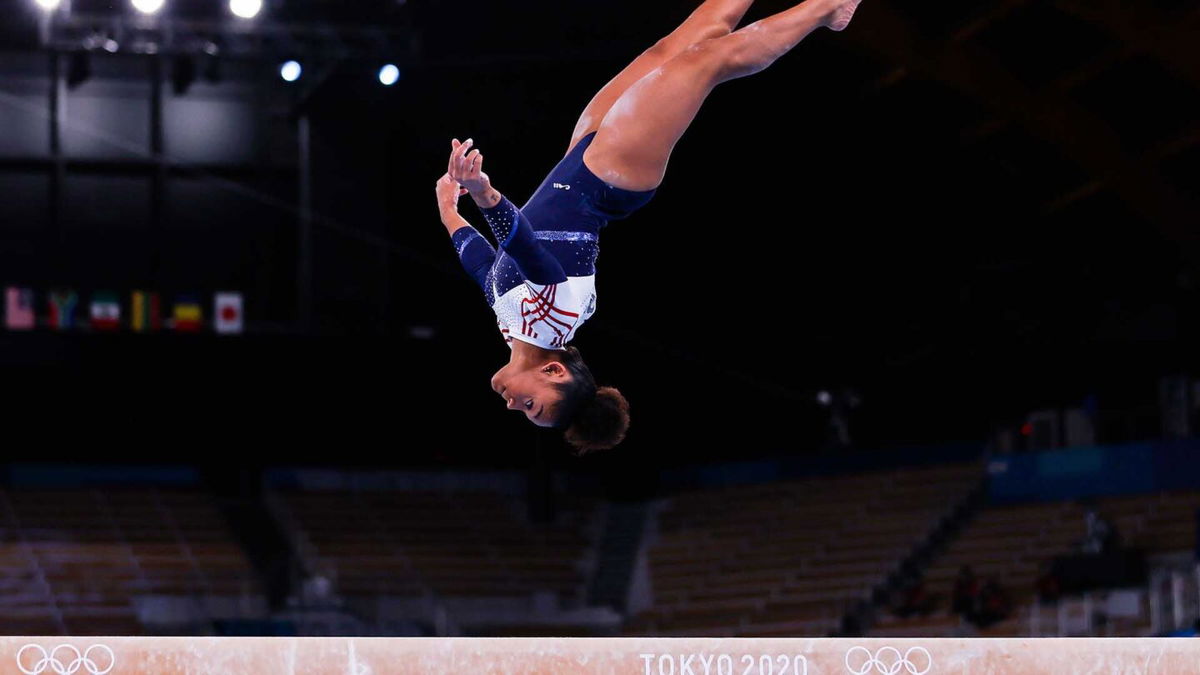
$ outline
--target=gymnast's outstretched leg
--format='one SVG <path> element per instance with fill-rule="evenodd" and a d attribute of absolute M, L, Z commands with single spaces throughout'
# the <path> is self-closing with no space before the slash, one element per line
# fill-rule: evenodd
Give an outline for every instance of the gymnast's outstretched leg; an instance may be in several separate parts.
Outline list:
<path fill-rule="evenodd" d="M 645 191 L 657 188 L 661 184 L 671 152 L 696 115 L 707 96 L 720 83 L 760 72 L 794 47 L 811 32 L 821 26 L 842 31 L 848 24 L 860 0 L 808 0 L 792 8 L 722 36 L 708 38 L 695 42 L 644 75 L 620 95 L 601 121 L 596 136 L 584 154 L 584 162 L 593 173 L 612 186 L 631 191 Z"/>
<path fill-rule="evenodd" d="M 755 0 L 705 0 L 679 27 L 641 54 L 596 94 L 580 116 L 568 147 L 568 153 L 583 138 L 597 129 L 612 106 L 634 83 L 695 43 L 703 40 L 729 35 L 736 27 Z"/>

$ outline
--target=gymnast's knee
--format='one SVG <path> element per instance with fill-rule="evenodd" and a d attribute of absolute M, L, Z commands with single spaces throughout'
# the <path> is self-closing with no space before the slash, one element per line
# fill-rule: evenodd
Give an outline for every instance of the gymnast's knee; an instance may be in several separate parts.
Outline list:
<path fill-rule="evenodd" d="M 661 39 L 647 51 L 663 60 L 670 58 L 685 51 L 692 45 L 709 40 L 726 36 L 731 33 L 731 27 L 725 22 L 715 21 L 700 27 L 691 27 L 685 32 L 676 32 Z"/>
<path fill-rule="evenodd" d="M 761 49 L 757 49 L 755 44 L 744 36 L 735 33 L 697 42 L 689 46 L 678 58 L 690 64 L 698 70 L 712 71 L 717 79 L 722 81 L 751 74 L 765 67 L 761 62 Z"/>

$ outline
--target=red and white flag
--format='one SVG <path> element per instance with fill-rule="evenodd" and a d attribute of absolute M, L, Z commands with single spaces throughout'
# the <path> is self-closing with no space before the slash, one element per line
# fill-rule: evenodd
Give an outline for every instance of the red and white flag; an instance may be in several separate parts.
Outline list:
<path fill-rule="evenodd" d="M 243 332 L 243 298 L 241 293 L 233 292 L 216 293 L 214 302 L 215 310 L 215 329 L 218 334 L 239 334 Z"/>
<path fill-rule="evenodd" d="M 5 325 L 10 330 L 31 330 L 35 328 L 34 298 L 33 289 L 13 287 L 7 287 L 6 292 L 6 306 Z"/>

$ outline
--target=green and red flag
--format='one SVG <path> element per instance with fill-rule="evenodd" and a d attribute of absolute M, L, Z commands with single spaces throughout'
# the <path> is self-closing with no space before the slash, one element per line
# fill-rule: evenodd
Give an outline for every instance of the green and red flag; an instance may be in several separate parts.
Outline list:
<path fill-rule="evenodd" d="M 155 332 L 162 329 L 162 320 L 159 294 L 155 292 L 133 291 L 131 297 L 131 329 L 136 332 Z"/>
<path fill-rule="evenodd" d="M 91 326 L 94 331 L 116 331 L 120 328 L 121 310 L 117 294 L 112 292 L 102 291 L 94 293 L 90 307 Z"/>

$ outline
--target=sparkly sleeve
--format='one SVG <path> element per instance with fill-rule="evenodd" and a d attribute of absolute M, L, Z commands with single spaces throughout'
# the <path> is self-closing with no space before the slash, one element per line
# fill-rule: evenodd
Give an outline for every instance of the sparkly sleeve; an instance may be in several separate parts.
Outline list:
<path fill-rule="evenodd" d="M 462 227 L 453 233 L 452 240 L 463 267 L 478 284 L 490 300 L 490 290 L 487 284 L 487 279 L 495 260 L 496 253 L 491 244 L 476 230 L 472 227 Z"/>
<path fill-rule="evenodd" d="M 567 277 L 559 262 L 545 250 L 536 238 L 532 225 L 519 209 L 504 196 L 496 206 L 482 210 L 486 219 L 502 249 L 514 259 L 528 281 L 541 285 L 558 284 L 566 281 Z"/>

